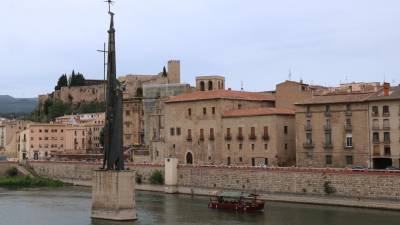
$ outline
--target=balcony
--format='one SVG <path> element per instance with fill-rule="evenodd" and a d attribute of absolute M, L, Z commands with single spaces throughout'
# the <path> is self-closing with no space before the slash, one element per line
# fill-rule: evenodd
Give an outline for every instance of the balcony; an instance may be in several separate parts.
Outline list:
<path fill-rule="evenodd" d="M 354 143 L 351 144 L 353 145 L 347 145 L 347 143 L 344 144 L 344 149 L 350 150 L 354 149 Z"/>
<path fill-rule="evenodd" d="M 392 128 L 388 125 L 384 125 L 382 128 L 382 130 L 389 130 Z"/>
<path fill-rule="evenodd" d="M 231 141 L 232 140 L 232 136 L 229 134 L 225 136 L 225 140 L 227 141 Z"/>
<path fill-rule="evenodd" d="M 243 135 L 239 134 L 238 136 L 237 134 L 237 140 L 242 141 L 243 141 L 244 138 Z"/>
<path fill-rule="evenodd" d="M 379 130 L 381 128 L 377 125 L 374 125 L 372 128 L 372 130 Z"/>
<path fill-rule="evenodd" d="M 352 116 L 352 111 L 345 111 L 345 116 Z"/>
<path fill-rule="evenodd" d="M 373 142 L 373 144 L 380 144 L 380 143 L 379 139 L 375 139 L 371 142 Z"/>
<path fill-rule="evenodd" d="M 249 136 L 249 140 L 256 140 L 257 138 L 257 136 L 253 134 L 254 135 L 250 134 Z"/>
<path fill-rule="evenodd" d="M 303 143 L 303 148 L 307 149 L 311 149 L 315 147 L 316 146 L 312 143 Z"/>
<path fill-rule="evenodd" d="M 304 128 L 305 126 L 305 131 L 312 131 L 312 126 L 310 125 L 305 125 Z"/>
<path fill-rule="evenodd" d="M 330 117 L 331 115 L 331 111 L 325 111 L 324 115 L 326 116 L 324 117 Z"/>
<path fill-rule="evenodd" d="M 323 148 L 326 149 L 332 149 L 333 148 L 333 144 L 331 143 L 323 143 Z"/>
<path fill-rule="evenodd" d="M 390 117 L 390 113 L 388 112 L 383 112 L 382 116 L 385 117 Z"/>
<path fill-rule="evenodd" d="M 327 131 L 331 131 L 332 129 L 331 125 L 324 125 L 324 130 Z"/>
<path fill-rule="evenodd" d="M 269 136 L 268 134 L 263 134 L 262 138 L 264 141 L 268 141 L 270 137 Z"/>
<path fill-rule="evenodd" d="M 210 141 L 214 141 L 215 139 L 214 135 L 210 135 L 209 138 Z"/>
<path fill-rule="evenodd" d="M 199 141 L 204 141 L 205 140 L 204 136 L 200 136 L 199 139 Z"/>
<path fill-rule="evenodd" d="M 373 117 L 379 117 L 379 113 L 377 112 L 372 112 L 371 115 Z"/>
<path fill-rule="evenodd" d="M 192 136 L 187 136 L 186 140 L 189 142 L 193 141 L 192 140 Z"/>
<path fill-rule="evenodd" d="M 390 139 L 386 139 L 388 140 L 384 140 L 383 143 L 384 144 L 389 145 L 391 143 Z"/>
<path fill-rule="evenodd" d="M 344 127 L 345 131 L 352 131 L 352 125 L 350 124 L 345 124 Z"/>
<path fill-rule="evenodd" d="M 311 116 L 312 118 L 312 113 L 310 112 L 306 112 L 306 117 L 310 118 Z"/>

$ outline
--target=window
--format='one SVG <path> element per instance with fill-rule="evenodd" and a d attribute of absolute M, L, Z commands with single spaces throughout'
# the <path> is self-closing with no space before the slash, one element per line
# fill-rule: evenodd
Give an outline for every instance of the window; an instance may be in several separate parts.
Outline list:
<path fill-rule="evenodd" d="M 191 116 L 191 108 L 189 108 L 188 111 L 188 116 Z"/>
<path fill-rule="evenodd" d="M 308 144 L 312 144 L 313 143 L 312 138 L 312 134 L 310 133 L 306 133 L 306 143 Z"/>
<path fill-rule="evenodd" d="M 379 114 L 379 110 L 378 106 L 372 106 L 372 116 L 378 116 Z"/>
<path fill-rule="evenodd" d="M 175 134 L 175 128 L 170 128 L 170 136 L 174 136 Z"/>
<path fill-rule="evenodd" d="M 243 161 L 242 157 L 239 157 L 239 162 L 242 162 Z"/>
<path fill-rule="evenodd" d="M 238 109 L 241 109 L 242 107 L 242 105 L 240 104 L 238 104 Z"/>
<path fill-rule="evenodd" d="M 212 81 L 208 81 L 208 89 L 209 91 L 213 90 L 213 85 Z"/>
<path fill-rule="evenodd" d="M 206 82 L 202 81 L 200 83 L 200 91 L 205 91 L 205 83 Z"/>
<path fill-rule="evenodd" d="M 346 111 L 349 112 L 351 111 L 351 104 L 347 104 L 346 107 Z"/>
<path fill-rule="evenodd" d="M 390 129 L 390 126 L 389 119 L 384 119 L 383 122 L 383 129 Z"/>
<path fill-rule="evenodd" d="M 129 116 L 130 114 L 130 110 L 126 110 L 126 116 Z"/>
<path fill-rule="evenodd" d="M 390 146 L 385 146 L 384 149 L 384 155 L 387 156 L 391 156 L 391 150 Z"/>
<path fill-rule="evenodd" d="M 288 148 L 288 144 L 285 144 L 284 147 L 286 151 Z"/>
<path fill-rule="evenodd" d="M 226 140 L 230 140 L 231 138 L 231 134 L 230 130 L 231 132 L 230 128 L 227 128 L 226 133 Z"/>
<path fill-rule="evenodd" d="M 268 166 L 268 158 L 265 158 L 264 161 L 264 165 L 267 166 Z"/>
<path fill-rule="evenodd" d="M 390 143 L 390 132 L 384 132 L 384 141 L 386 144 Z"/>
<path fill-rule="evenodd" d="M 251 149 L 254 150 L 255 148 L 255 144 L 251 144 Z"/>
<path fill-rule="evenodd" d="M 325 157 L 326 165 L 332 165 L 332 155 L 326 155 Z"/>
<path fill-rule="evenodd" d="M 230 157 L 227 157 L 227 165 L 229 166 L 231 164 L 231 160 Z"/>
<path fill-rule="evenodd" d="M 212 107 L 212 114 L 215 114 L 215 107 Z"/>
<path fill-rule="evenodd" d="M 264 130 L 263 128 L 264 132 L 263 137 L 264 140 L 268 140 L 269 138 L 268 130 L 268 126 L 264 126 Z"/>
<path fill-rule="evenodd" d="M 242 150 L 242 144 L 239 144 L 239 150 Z"/>
<path fill-rule="evenodd" d="M 181 135 L 181 129 L 182 128 L 178 127 L 176 129 L 176 135 L 179 136 Z"/>
<path fill-rule="evenodd" d="M 210 135 L 209 139 L 212 140 L 214 140 L 214 129 L 212 128 L 210 128 Z"/>
<path fill-rule="evenodd" d="M 346 165 L 352 165 L 353 163 L 353 156 L 347 156 L 345 157 L 346 163 Z"/>
<path fill-rule="evenodd" d="M 227 144 L 227 149 L 230 150 L 230 144 Z"/>
<path fill-rule="evenodd" d="M 187 140 L 192 140 L 191 129 L 188 129 L 187 132 Z"/>
<path fill-rule="evenodd" d="M 204 129 L 200 129 L 200 139 L 201 141 L 204 140 Z"/>
<path fill-rule="evenodd" d="M 348 148 L 353 147 L 352 136 L 352 134 L 346 134 L 346 147 Z"/>
<path fill-rule="evenodd" d="M 308 115 L 311 114 L 310 106 L 306 106 L 306 112 Z"/>
<path fill-rule="evenodd" d="M 373 123 L 372 126 L 373 124 L 373 129 L 379 129 L 379 120 L 377 119 L 373 119 Z"/>
<path fill-rule="evenodd" d="M 252 166 L 255 166 L 255 158 L 252 158 L 251 160 Z"/>
<path fill-rule="evenodd" d="M 331 146 L 332 144 L 332 137 L 331 133 L 325 133 L 325 145 L 327 146 Z"/>
<path fill-rule="evenodd" d="M 239 140 L 243 140 L 242 127 L 239 127 L 238 130 L 238 137 L 237 137 Z"/>
<path fill-rule="evenodd" d="M 205 116 L 207 111 L 205 107 L 203 109 L 203 116 L 204 114 Z"/>
<path fill-rule="evenodd" d="M 45 133 L 48 133 L 48 129 L 45 129 Z"/>
<path fill-rule="evenodd" d="M 389 110 L 389 106 L 385 105 L 384 107 L 383 105 L 383 116 L 389 116 L 390 114 Z"/>
<path fill-rule="evenodd" d="M 267 150 L 268 148 L 268 144 L 264 144 L 264 149 Z"/>
<path fill-rule="evenodd" d="M 284 134 L 288 134 L 288 126 L 284 126 Z"/>
<path fill-rule="evenodd" d="M 326 105 L 325 107 L 325 111 L 326 113 L 330 113 L 331 110 L 330 105 Z"/>
<path fill-rule="evenodd" d="M 352 122 L 351 124 L 351 119 L 347 118 L 349 119 L 346 119 L 346 124 L 347 126 L 351 126 Z"/>
<path fill-rule="evenodd" d="M 251 127 L 250 132 L 250 139 L 252 139 L 252 140 L 256 139 L 255 131 L 255 127 Z"/>

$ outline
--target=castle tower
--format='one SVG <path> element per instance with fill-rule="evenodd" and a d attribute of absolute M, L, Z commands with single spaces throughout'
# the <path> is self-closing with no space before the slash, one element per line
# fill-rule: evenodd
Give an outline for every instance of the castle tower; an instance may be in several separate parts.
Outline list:
<path fill-rule="evenodd" d="M 178 60 L 172 60 L 168 61 L 168 83 L 180 83 L 180 61 Z"/>
<path fill-rule="evenodd" d="M 225 78 L 222 76 L 200 76 L 196 77 L 196 91 L 210 91 L 221 90 L 225 90 Z"/>

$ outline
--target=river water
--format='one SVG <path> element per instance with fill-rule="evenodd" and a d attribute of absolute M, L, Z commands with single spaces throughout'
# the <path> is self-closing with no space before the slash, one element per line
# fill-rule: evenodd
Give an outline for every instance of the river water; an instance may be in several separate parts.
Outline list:
<path fill-rule="evenodd" d="M 155 224 L 160 225 L 164 224 L 173 225 L 177 224 L 194 225 L 227 225 L 250 224 L 281 225 L 400 225 L 400 212 L 325 206 L 321 206 L 298 204 L 267 202 L 264 212 L 247 214 L 220 211 L 207 208 L 208 197 L 195 197 L 184 195 L 167 195 L 159 193 L 137 192 L 138 221 L 120 223 L 94 220 L 90 219 L 91 194 L 89 188 L 70 187 L 61 189 L 43 189 L 16 191 L 0 190 L 0 225 L 150 225 Z"/>

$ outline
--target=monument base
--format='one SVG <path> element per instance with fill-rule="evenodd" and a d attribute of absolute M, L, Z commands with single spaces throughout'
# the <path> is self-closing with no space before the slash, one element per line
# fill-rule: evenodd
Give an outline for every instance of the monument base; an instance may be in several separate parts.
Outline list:
<path fill-rule="evenodd" d="M 114 171 L 98 170 L 94 172 L 92 183 L 92 211 L 91 218 L 120 221 L 135 220 L 137 217 L 135 203 L 135 175 L 134 171 Z"/>

